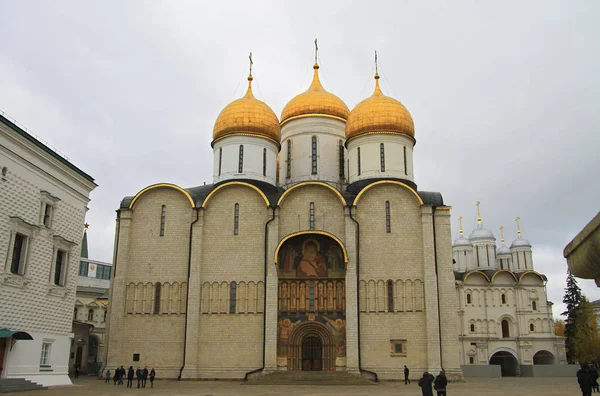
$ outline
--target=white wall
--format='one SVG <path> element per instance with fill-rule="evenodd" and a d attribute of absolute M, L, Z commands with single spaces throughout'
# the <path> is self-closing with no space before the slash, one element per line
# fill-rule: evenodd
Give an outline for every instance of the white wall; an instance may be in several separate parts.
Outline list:
<path fill-rule="evenodd" d="M 362 179 L 378 178 L 396 178 L 414 181 L 413 156 L 413 140 L 407 136 L 398 134 L 374 134 L 363 136 L 350 140 L 348 144 L 349 176 L 349 184 Z M 384 143 L 385 157 L 385 171 L 381 172 L 380 153 L 380 144 Z M 361 171 L 359 176 L 358 172 L 358 147 L 360 147 L 361 165 Z M 406 170 L 404 166 L 404 147 L 406 147 Z"/>
<path fill-rule="evenodd" d="M 275 185 L 276 183 L 276 164 L 278 149 L 277 145 L 273 142 L 264 138 L 234 135 L 220 140 L 215 143 L 213 149 L 213 183 L 217 183 L 225 180 L 244 179 L 250 179 L 262 181 Z M 239 171 L 239 149 L 240 145 L 244 145 L 243 152 L 243 169 L 241 173 Z M 263 173 L 263 152 L 266 148 L 266 177 Z M 221 172 L 219 175 L 219 160 L 221 148 L 222 149 L 221 164 Z"/>
<path fill-rule="evenodd" d="M 340 169 L 339 144 L 345 142 L 345 123 L 339 120 L 323 117 L 306 117 L 289 121 L 282 126 L 282 140 L 280 160 L 279 184 L 285 187 L 303 181 L 321 181 L 336 184 L 340 182 L 339 173 Z M 317 136 L 317 174 L 312 174 L 312 136 Z M 291 177 L 287 178 L 287 165 L 288 141 L 291 141 Z M 347 158 L 347 153 L 344 147 L 344 163 Z"/>

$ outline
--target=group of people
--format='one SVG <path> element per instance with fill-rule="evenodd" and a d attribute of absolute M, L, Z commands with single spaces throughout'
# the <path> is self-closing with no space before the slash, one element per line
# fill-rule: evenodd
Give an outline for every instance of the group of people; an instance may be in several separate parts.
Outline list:
<path fill-rule="evenodd" d="M 444 370 L 441 370 L 438 376 L 435 377 L 431 374 L 427 372 L 424 372 L 423 377 L 419 380 L 418 384 L 422 391 L 422 396 L 433 396 L 432 384 L 433 388 L 437 392 L 437 396 L 446 396 L 446 390 L 448 383 Z M 410 376 L 410 371 L 406 365 L 404 365 L 404 375 L 405 385 L 410 383 L 409 374 Z"/>
<path fill-rule="evenodd" d="M 583 396 L 591 396 L 592 392 L 600 392 L 598 381 L 599 376 L 598 371 L 593 367 L 583 366 L 577 373 L 577 379 Z"/>
<path fill-rule="evenodd" d="M 133 388 L 133 379 L 137 379 L 137 388 L 145 388 L 149 378 L 151 384 L 151 388 L 153 388 L 154 382 L 156 375 L 155 369 L 153 368 L 149 371 L 146 365 L 142 370 L 139 366 L 135 371 L 132 365 L 127 370 L 122 366 L 115 370 L 114 374 L 111 378 L 111 372 L 108 368 L 105 373 L 105 383 L 109 383 L 112 377 L 113 385 L 123 385 L 125 376 L 127 379 L 127 388 Z"/>

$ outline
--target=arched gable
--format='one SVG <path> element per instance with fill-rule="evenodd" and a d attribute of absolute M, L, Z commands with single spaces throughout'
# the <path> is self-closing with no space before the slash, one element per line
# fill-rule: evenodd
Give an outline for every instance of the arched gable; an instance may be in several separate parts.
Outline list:
<path fill-rule="evenodd" d="M 500 275 L 500 279 L 504 278 L 503 277 L 503 276 L 499 274 L 508 273 L 512 279 L 516 284 L 518 281 L 518 280 L 514 273 L 512 271 L 506 270 L 500 269 L 502 270 L 499 270 L 492 276 L 491 281 L 493 283 L 498 275 Z"/>
<path fill-rule="evenodd" d="M 343 242 L 337 237 L 333 234 L 323 231 L 309 230 L 311 231 L 302 231 L 293 233 L 288 235 L 281 239 L 275 251 L 274 259 L 274 263 L 277 264 L 278 262 L 279 252 L 284 243 L 289 239 L 301 235 L 316 235 L 314 234 L 326 236 L 332 239 L 338 243 L 343 253 L 344 263 L 348 263 L 348 256 L 346 248 Z"/>
<path fill-rule="evenodd" d="M 359 192 L 354 200 L 353 206 L 357 206 L 361 198 L 367 191 L 376 186 L 384 184 L 388 184 L 397 185 L 402 187 L 408 189 L 417 200 L 421 206 L 425 203 L 416 191 L 408 185 L 399 181 L 393 180 L 381 180 L 370 184 L 366 186 Z"/>
<path fill-rule="evenodd" d="M 531 270 L 532 271 L 527 271 L 520 275 L 519 279 L 519 283 L 523 282 L 525 276 L 532 277 L 538 277 L 542 284 L 546 283 L 545 282 L 545 280 L 543 276 L 539 273 L 535 271 Z"/>
<path fill-rule="evenodd" d="M 238 181 L 231 181 L 219 185 L 208 194 L 204 200 L 201 207 L 206 208 L 211 198 L 220 190 L 229 186 L 243 186 L 248 187 L 254 190 L 262 197 L 265 202 L 266 206 L 269 206 L 269 201 L 266 195 L 257 187 L 252 184 L 246 182 Z"/>
<path fill-rule="evenodd" d="M 284 200 L 291 192 L 300 187 L 309 185 L 320 186 L 324 187 L 330 190 L 338 197 L 340 201 L 343 206 L 347 206 L 347 203 L 342 194 L 336 189 L 332 186 L 328 184 L 323 182 L 313 181 L 308 181 L 304 182 L 298 183 L 286 189 L 279 199 L 277 205 L 277 206 L 281 206 L 281 205 Z"/>
<path fill-rule="evenodd" d="M 464 276 L 463 282 L 466 282 L 469 277 L 473 275 L 477 274 L 483 277 L 488 283 L 491 282 L 490 278 L 484 273 L 481 271 L 477 270 L 473 270 L 469 272 Z"/>
<path fill-rule="evenodd" d="M 160 183 L 158 184 L 154 184 L 147 187 L 138 192 L 131 201 L 129 205 L 129 209 L 133 208 L 136 201 L 145 193 L 152 190 L 159 188 L 169 188 L 174 189 L 184 194 L 190 203 L 192 208 L 195 208 L 195 204 L 190 194 L 184 189 L 176 185 L 168 183 Z"/>

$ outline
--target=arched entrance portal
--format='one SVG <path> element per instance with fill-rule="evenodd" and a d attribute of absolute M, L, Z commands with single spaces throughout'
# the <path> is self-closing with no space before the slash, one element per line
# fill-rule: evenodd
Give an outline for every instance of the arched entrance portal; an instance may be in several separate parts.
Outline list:
<path fill-rule="evenodd" d="M 299 325 L 295 328 L 290 335 L 288 346 L 288 370 L 319 371 L 335 371 L 336 367 L 336 347 L 334 338 L 332 332 L 323 324 L 316 322 L 308 322 Z"/>
<path fill-rule="evenodd" d="M 276 251 L 277 255 L 276 260 L 279 280 L 278 291 L 278 326 L 277 365 L 291 370 L 330 371 L 346 364 L 345 276 L 347 256 L 341 241 L 325 232 L 313 231 L 293 234 L 283 239 Z"/>
<path fill-rule="evenodd" d="M 534 365 L 550 365 L 554 364 L 554 356 L 551 352 L 544 350 L 540 350 L 542 351 L 539 351 L 534 355 L 533 360 Z"/>
<path fill-rule="evenodd" d="M 514 355 L 509 352 L 504 351 L 500 351 L 493 354 L 489 361 L 490 365 L 501 365 L 501 376 L 518 376 L 518 362 Z"/>

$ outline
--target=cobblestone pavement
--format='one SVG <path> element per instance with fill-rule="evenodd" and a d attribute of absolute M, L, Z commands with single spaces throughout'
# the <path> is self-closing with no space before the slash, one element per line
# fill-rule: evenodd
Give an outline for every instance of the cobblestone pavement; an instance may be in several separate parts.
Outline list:
<path fill-rule="evenodd" d="M 275 386 L 249 385 L 236 381 L 155 381 L 155 388 L 149 388 L 139 389 L 128 389 L 124 386 L 115 386 L 93 378 L 86 377 L 74 380 L 74 386 L 67 386 L 53 387 L 48 390 L 5 394 L 16 396 L 73 396 L 77 395 L 92 396 L 133 395 L 162 396 L 194 395 L 201 396 L 250 395 L 321 395 L 325 396 L 342 395 L 346 396 L 361 395 L 415 395 L 422 395 L 416 382 L 405 386 L 403 382 L 384 382 L 376 385 L 354 386 L 287 386 L 279 385 Z M 478 378 L 469 380 L 463 383 L 451 383 L 448 388 L 448 395 L 453 396 L 463 395 L 468 396 L 518 395 L 537 396 L 576 396 L 581 394 L 575 378 L 520 378 L 484 379 Z"/>

